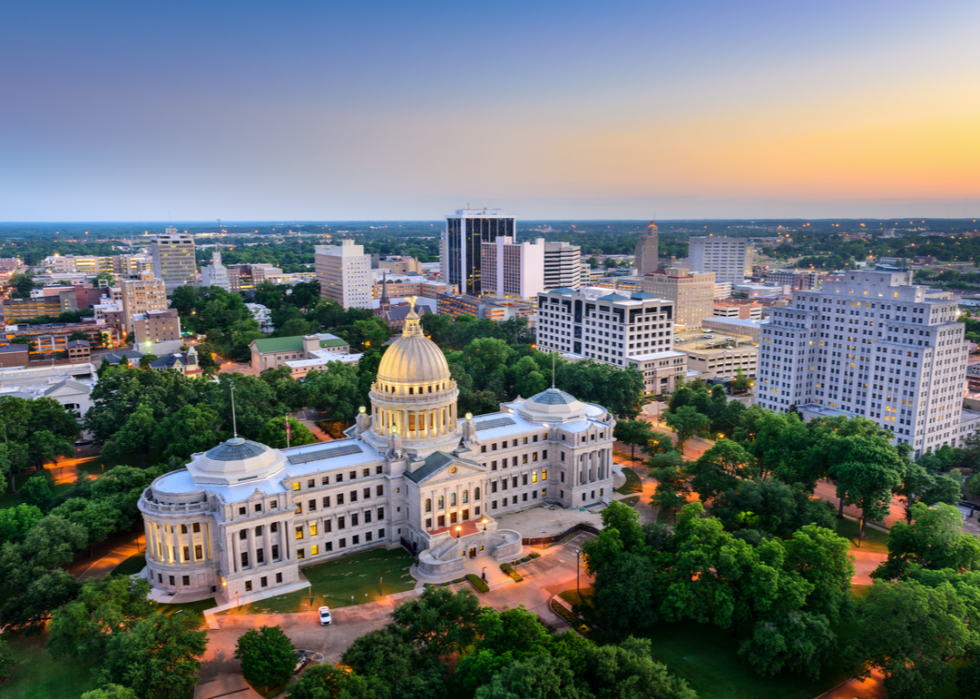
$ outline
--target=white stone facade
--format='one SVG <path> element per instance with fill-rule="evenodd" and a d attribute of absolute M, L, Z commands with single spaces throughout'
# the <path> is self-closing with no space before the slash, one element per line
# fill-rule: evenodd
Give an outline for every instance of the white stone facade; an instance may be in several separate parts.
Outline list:
<path fill-rule="evenodd" d="M 546 502 L 571 508 L 609 500 L 614 483 L 611 474 L 614 418 L 601 406 L 582 403 L 554 387 L 532 398 L 501 405 L 501 412 L 474 418 L 456 416 L 457 390 L 441 350 L 422 334 L 415 312 L 407 318 L 404 333 L 384 354 L 371 393 L 372 406 L 361 413 L 346 439 L 282 450 L 235 438 L 193 458 L 187 469 L 160 476 L 143 494 L 140 503 L 147 531 L 147 575 L 152 587 L 168 592 L 237 595 L 269 594 L 300 580 L 299 568 L 370 547 L 403 545 L 420 554 L 428 570 L 452 570 L 462 557 L 511 552 L 519 532 L 497 531 L 493 516 Z"/>

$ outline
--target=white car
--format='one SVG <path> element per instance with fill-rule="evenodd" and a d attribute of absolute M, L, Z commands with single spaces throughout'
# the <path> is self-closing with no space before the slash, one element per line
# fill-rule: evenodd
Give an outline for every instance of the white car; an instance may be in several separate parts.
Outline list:
<path fill-rule="evenodd" d="M 329 607 L 324 606 L 319 608 L 319 618 L 321 626 L 328 625 L 332 623 L 332 616 Z"/>

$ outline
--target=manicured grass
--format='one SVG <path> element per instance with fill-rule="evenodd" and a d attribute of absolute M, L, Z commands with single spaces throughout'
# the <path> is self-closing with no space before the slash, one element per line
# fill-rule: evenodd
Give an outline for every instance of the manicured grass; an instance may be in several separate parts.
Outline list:
<path fill-rule="evenodd" d="M 640 477 L 630 468 L 623 468 L 623 473 L 626 478 L 626 483 L 615 490 L 621 494 L 637 493 L 642 491 L 642 482 Z"/>
<path fill-rule="evenodd" d="M 3 635 L 14 655 L 15 665 L 11 681 L 0 689 L 0 694 L 6 699 L 58 699 L 70 697 L 80 697 L 83 693 L 97 688 L 91 677 L 90 666 L 68 659 L 63 659 L 56 662 L 45 649 L 46 635 L 28 637 Z"/>
<path fill-rule="evenodd" d="M 620 502 L 630 507 L 635 507 L 640 499 L 640 495 L 630 496 L 631 497 L 621 499 Z"/>
<path fill-rule="evenodd" d="M 146 565 L 146 558 L 145 554 L 138 554 L 128 558 L 110 572 L 114 575 L 125 575 L 127 576 L 139 574 Z"/>
<path fill-rule="evenodd" d="M 566 590 L 559 593 L 560 597 L 571 605 L 580 605 L 584 601 L 589 602 L 595 590 L 591 587 L 583 587 L 581 591 L 574 589 Z"/>
<path fill-rule="evenodd" d="M 156 612 L 167 616 L 171 616 L 179 610 L 183 610 L 182 614 L 194 614 L 200 616 L 203 620 L 203 611 L 216 607 L 217 603 L 214 598 L 210 598 L 203 600 L 180 604 L 159 604 Z"/>
<path fill-rule="evenodd" d="M 312 585 L 313 601 L 311 606 L 309 589 L 266 599 L 227 610 L 219 614 L 256 613 L 293 613 L 325 606 L 336 608 L 382 600 L 380 584 L 382 578 L 384 595 L 412 590 L 417 584 L 408 571 L 414 560 L 403 548 L 376 549 L 359 553 L 303 569 L 303 573 Z"/>
<path fill-rule="evenodd" d="M 878 553 L 888 553 L 887 541 L 888 533 L 869 526 L 865 527 L 866 538 L 858 540 L 859 522 L 846 516 L 841 520 L 837 520 L 837 533 L 850 541 L 853 549 Z"/>

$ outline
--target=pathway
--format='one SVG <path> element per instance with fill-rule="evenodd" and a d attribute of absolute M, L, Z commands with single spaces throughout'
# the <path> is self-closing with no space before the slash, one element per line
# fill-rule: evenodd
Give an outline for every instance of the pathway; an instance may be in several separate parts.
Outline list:
<path fill-rule="evenodd" d="M 145 552 L 145 540 L 142 533 L 132 535 L 129 540 L 113 549 L 109 552 L 90 564 L 82 572 L 77 575 L 79 581 L 97 577 L 104 577 L 129 557 Z"/>
<path fill-rule="evenodd" d="M 814 494 L 819 498 L 831 502 L 836 508 L 839 504 L 839 499 L 836 495 L 836 486 L 832 483 L 828 481 L 819 481 Z M 904 521 L 905 514 L 903 504 L 898 497 L 893 497 L 890 510 L 890 514 L 886 517 L 884 524 L 886 528 L 898 521 Z M 861 514 L 861 509 L 854 506 L 846 505 L 844 509 L 845 513 L 852 515 L 856 518 L 860 518 Z"/>
<path fill-rule="evenodd" d="M 869 678 L 865 680 L 852 679 L 817 697 L 816 699 L 887 699 L 888 694 L 883 685 L 884 677 L 880 670 L 874 670 Z"/>

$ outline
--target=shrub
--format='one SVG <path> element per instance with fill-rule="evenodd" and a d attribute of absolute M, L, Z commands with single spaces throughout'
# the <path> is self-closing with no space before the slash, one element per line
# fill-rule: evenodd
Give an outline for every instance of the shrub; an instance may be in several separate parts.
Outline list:
<path fill-rule="evenodd" d="M 455 579 L 451 582 L 454 584 L 458 584 L 464 582 L 464 580 L 467 578 L 457 578 L 459 579 Z"/>
<path fill-rule="evenodd" d="M 519 560 L 522 562 L 527 562 L 531 560 L 531 558 L 530 556 L 526 556 L 522 558 Z"/>
<path fill-rule="evenodd" d="M 540 557 L 541 555 L 540 553 L 536 552 L 533 552 L 529 553 L 529 558 L 535 559 Z"/>
<path fill-rule="evenodd" d="M 489 587 L 480 577 L 473 574 L 468 574 L 466 578 L 479 592 L 484 593 L 489 591 Z"/>
<path fill-rule="evenodd" d="M 501 564 L 500 568 L 504 572 L 508 574 L 512 579 L 518 582 L 523 581 L 523 576 L 518 572 L 509 564 Z"/>
<path fill-rule="evenodd" d="M 582 623 L 581 619 L 562 605 L 556 599 L 551 599 L 551 608 L 574 629 L 584 636 L 588 636 L 592 631 L 586 624 Z"/>

